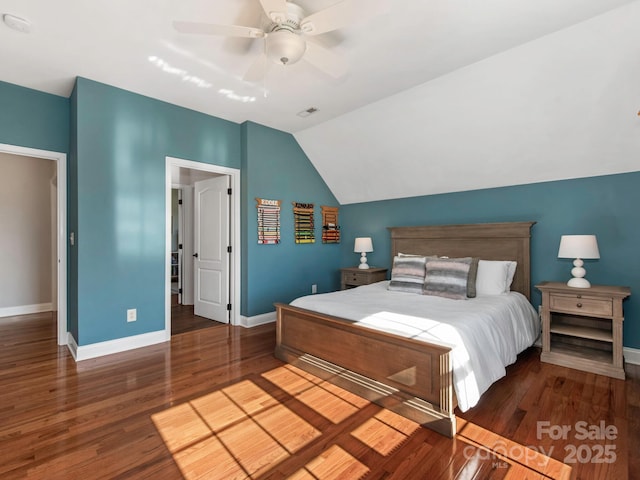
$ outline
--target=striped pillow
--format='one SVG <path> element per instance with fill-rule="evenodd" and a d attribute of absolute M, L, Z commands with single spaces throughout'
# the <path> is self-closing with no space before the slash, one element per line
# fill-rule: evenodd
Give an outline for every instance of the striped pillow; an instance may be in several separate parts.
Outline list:
<path fill-rule="evenodd" d="M 471 257 L 464 258 L 448 259 L 444 258 L 428 259 L 425 265 L 425 277 L 423 289 L 423 293 L 427 295 L 439 296 L 452 299 L 467 299 L 467 288 L 469 272 L 472 261 Z"/>
<path fill-rule="evenodd" d="M 390 282 L 388 286 L 388 290 L 422 294 L 425 275 L 425 267 L 426 257 L 422 256 L 396 256 L 394 258 Z"/>
<path fill-rule="evenodd" d="M 479 262 L 479 258 L 473 257 L 471 261 L 468 277 L 467 288 L 467 298 L 475 298 L 477 295 L 476 284 L 477 274 Z"/>

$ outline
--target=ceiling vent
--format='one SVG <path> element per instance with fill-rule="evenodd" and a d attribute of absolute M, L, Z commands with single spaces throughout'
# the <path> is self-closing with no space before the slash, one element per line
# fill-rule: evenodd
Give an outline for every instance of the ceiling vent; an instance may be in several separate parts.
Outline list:
<path fill-rule="evenodd" d="M 307 109 L 297 113 L 297 115 L 304 118 L 305 117 L 307 117 L 317 112 L 318 110 L 318 108 L 314 107 L 310 107 Z"/>

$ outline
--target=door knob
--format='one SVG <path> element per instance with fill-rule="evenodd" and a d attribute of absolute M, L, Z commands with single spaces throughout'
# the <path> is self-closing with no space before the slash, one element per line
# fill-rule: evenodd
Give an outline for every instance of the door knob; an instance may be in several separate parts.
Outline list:
<path fill-rule="evenodd" d="M 198 253 L 194 253 L 193 256 L 193 257 L 198 258 Z"/>

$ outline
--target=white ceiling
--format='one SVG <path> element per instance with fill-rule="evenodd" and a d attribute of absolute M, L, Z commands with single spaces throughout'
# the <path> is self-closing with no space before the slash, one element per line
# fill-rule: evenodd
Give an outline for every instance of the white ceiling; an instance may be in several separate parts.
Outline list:
<path fill-rule="evenodd" d="M 528 182 L 517 174 L 521 166 L 541 161 L 551 148 L 566 148 L 572 171 L 581 160 L 581 152 L 553 138 L 543 149 L 526 134 L 532 130 L 553 136 L 551 125 L 576 141 L 598 127 L 583 118 L 575 125 L 557 124 L 585 111 L 570 109 L 589 100 L 611 114 L 611 108 L 601 104 L 603 88 L 616 86 L 607 78 L 592 78 L 621 69 L 617 62 L 625 62 L 630 79 L 617 87 L 626 92 L 630 81 L 640 84 L 637 65 L 640 57 L 620 58 L 620 51 L 637 54 L 638 37 L 639 1 L 617 0 L 406 0 L 359 0 L 362 5 L 388 6 L 387 13 L 366 16 L 357 24 L 315 38 L 348 61 L 349 73 L 336 81 L 304 61 L 285 67 L 274 65 L 259 85 L 241 79 L 262 48 L 262 40 L 178 34 L 172 27 L 173 20 L 260 26 L 262 11 L 258 0 L 3 0 L 0 10 L 31 21 L 32 33 L 22 34 L 0 23 L 0 80 L 67 97 L 77 75 L 240 123 L 248 120 L 292 133 L 341 202 L 346 203 Z M 413 185 L 388 180 L 389 161 L 401 171 L 412 168 L 424 182 Z M 336 0 L 297 0 L 309 14 L 332 5 Z M 564 171 L 551 176 L 527 167 L 529 181 L 572 177 Z M 555 92 L 581 93 L 581 100 L 574 103 L 551 98 Z M 459 173 L 469 167 L 480 173 L 452 183 L 449 172 Z M 628 91 L 631 111 L 640 107 L 637 91 Z M 304 119 L 295 114 L 312 106 L 320 111 Z M 203 80 L 205 88 L 183 79 L 185 74 Z M 357 185 L 362 171 L 372 178 L 366 185 Z M 161 62 L 175 71 L 168 73 L 157 65 Z M 588 171 L 607 173 L 612 169 L 592 168 Z M 626 163 L 612 170 L 630 171 Z M 490 166 L 492 175 L 479 175 Z M 607 143 L 598 152 L 611 150 Z M 496 183 L 496 173 L 505 178 Z M 592 87 L 583 89 L 583 80 Z"/>

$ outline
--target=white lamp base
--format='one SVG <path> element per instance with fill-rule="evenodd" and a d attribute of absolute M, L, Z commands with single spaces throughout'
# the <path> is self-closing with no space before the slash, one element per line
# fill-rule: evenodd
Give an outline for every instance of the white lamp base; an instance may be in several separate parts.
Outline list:
<path fill-rule="evenodd" d="M 584 277 L 586 275 L 586 271 L 583 267 L 584 263 L 582 259 L 576 258 L 573 263 L 574 267 L 571 271 L 571 273 L 573 276 L 567 283 L 568 286 L 576 288 L 590 288 L 591 286 L 590 282 Z"/>
<path fill-rule="evenodd" d="M 576 288 L 590 288 L 591 286 L 590 282 L 584 278 L 581 278 L 575 277 L 571 279 L 567 282 L 568 286 Z"/>
<path fill-rule="evenodd" d="M 366 252 L 362 252 L 361 255 L 359 269 L 369 269 L 369 265 L 367 263 Z"/>

